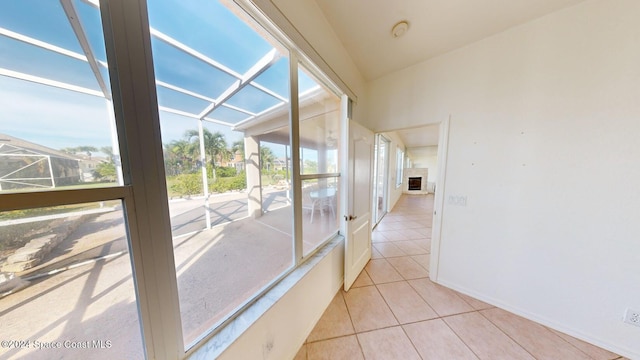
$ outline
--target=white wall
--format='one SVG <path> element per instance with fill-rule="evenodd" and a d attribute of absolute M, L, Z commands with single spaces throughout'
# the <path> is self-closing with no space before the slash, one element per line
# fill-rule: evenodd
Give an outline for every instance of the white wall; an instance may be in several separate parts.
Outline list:
<path fill-rule="evenodd" d="M 270 359 L 274 360 L 293 359 L 319 319 L 343 283 L 344 253 L 344 242 L 336 247 L 296 285 L 285 295 L 235 342 L 220 355 L 219 360 L 256 359 Z M 200 358 L 204 359 L 209 358 L 204 353 Z"/>
<path fill-rule="evenodd" d="M 344 47 L 324 16 L 322 11 L 314 0 L 270 0 L 288 19 L 325 61 L 357 96 L 357 103 L 354 107 L 354 120 L 364 123 L 364 110 L 366 106 L 365 82 L 361 74 Z"/>
<path fill-rule="evenodd" d="M 587 1 L 445 55 L 379 79 L 369 84 L 370 126 L 377 131 L 442 121 L 451 115 L 446 176 L 444 200 L 449 196 L 467 196 L 467 206 L 444 205 L 437 281 L 631 358 L 640 358 L 640 329 L 621 322 L 625 307 L 640 309 L 640 106 L 640 0 L 603 0 Z"/>

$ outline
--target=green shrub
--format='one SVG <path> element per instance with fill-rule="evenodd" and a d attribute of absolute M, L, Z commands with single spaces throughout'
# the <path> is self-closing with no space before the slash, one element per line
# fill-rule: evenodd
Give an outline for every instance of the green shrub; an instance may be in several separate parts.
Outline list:
<path fill-rule="evenodd" d="M 117 177 L 116 169 L 113 163 L 106 162 L 102 162 L 98 164 L 93 172 L 95 178 L 101 181 L 115 181 Z"/>
<path fill-rule="evenodd" d="M 198 194 L 202 194 L 203 190 L 202 175 L 198 173 L 192 174 L 184 174 L 178 175 L 174 178 L 170 187 L 171 191 L 181 196 L 188 196 Z"/>
<path fill-rule="evenodd" d="M 233 177 L 219 177 L 216 182 L 211 182 L 209 185 L 209 189 L 211 192 L 215 192 L 219 193 L 236 190 L 242 190 L 246 188 L 246 176 L 244 172 L 243 172 Z"/>
<path fill-rule="evenodd" d="M 236 169 L 232 167 L 217 167 L 216 170 L 216 175 L 219 177 L 235 177 L 237 174 Z"/>
<path fill-rule="evenodd" d="M 28 212 L 26 211 L 28 210 L 11 210 L 13 211 L 0 212 L 0 221 L 21 218 L 26 216 Z"/>

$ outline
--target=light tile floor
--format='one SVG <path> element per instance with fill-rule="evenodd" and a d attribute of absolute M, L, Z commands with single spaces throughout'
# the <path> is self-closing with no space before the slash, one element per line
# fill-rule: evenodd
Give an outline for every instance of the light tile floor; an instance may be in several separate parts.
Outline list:
<path fill-rule="evenodd" d="M 373 233 L 373 253 L 372 258 L 349 292 L 339 291 L 296 356 L 295 360 L 340 359 L 447 359 L 485 359 L 489 360 L 506 359 L 590 359 L 594 360 L 625 359 L 615 354 L 553 330 L 432 282 L 428 278 L 431 225 L 433 195 L 404 195 L 391 212 L 386 215 Z"/>

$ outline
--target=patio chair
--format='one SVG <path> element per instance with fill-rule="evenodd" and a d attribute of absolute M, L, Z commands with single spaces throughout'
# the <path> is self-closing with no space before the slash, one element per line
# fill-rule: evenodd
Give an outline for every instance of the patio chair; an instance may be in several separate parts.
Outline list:
<path fill-rule="evenodd" d="M 311 198 L 310 193 L 314 189 L 310 187 L 307 187 L 302 189 L 302 206 L 303 210 L 309 210 L 310 212 L 310 223 L 313 223 L 313 219 L 315 211 L 317 205 L 317 201 Z"/>

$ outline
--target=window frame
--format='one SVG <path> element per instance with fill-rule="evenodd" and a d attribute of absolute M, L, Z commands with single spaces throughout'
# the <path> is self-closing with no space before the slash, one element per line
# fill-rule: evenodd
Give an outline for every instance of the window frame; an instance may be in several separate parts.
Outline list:
<path fill-rule="evenodd" d="M 340 86 L 334 84 L 335 74 L 325 75 L 326 63 L 318 67 L 254 5 L 244 1 L 234 2 L 289 50 L 290 116 L 291 155 L 294 221 L 293 268 L 281 274 L 237 312 L 213 330 L 200 336 L 195 344 L 186 349 L 183 339 L 168 202 L 156 86 L 151 49 L 151 39 L 146 0 L 101 0 L 99 6 L 108 64 L 111 90 L 110 108 L 113 112 L 118 143 L 114 150 L 119 150 L 122 169 L 122 185 L 87 189 L 0 193 L 0 211 L 20 210 L 40 207 L 115 200 L 122 200 L 139 318 L 146 358 L 186 358 L 200 345 L 207 341 L 242 311 L 330 242 L 331 237 L 308 254 L 303 255 L 301 185 L 304 180 L 339 177 L 342 173 L 300 174 L 300 164 L 298 74 L 299 66 L 303 66 L 327 89 L 340 98 L 346 95 L 355 99 L 355 95 L 340 81 Z M 309 46 L 302 38 L 303 49 Z M 343 187 L 344 181 L 338 179 L 338 184 Z M 321 59 L 312 51 L 312 57 Z"/>

